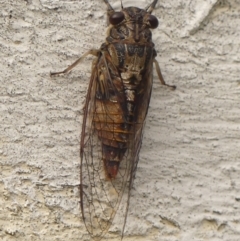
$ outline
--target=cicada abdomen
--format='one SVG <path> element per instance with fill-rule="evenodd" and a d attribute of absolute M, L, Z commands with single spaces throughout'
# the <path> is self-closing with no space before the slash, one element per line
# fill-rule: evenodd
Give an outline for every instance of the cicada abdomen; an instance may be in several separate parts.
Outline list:
<path fill-rule="evenodd" d="M 82 217 L 89 234 L 96 240 L 100 240 L 110 227 L 124 193 L 126 193 L 126 199 L 122 235 L 125 227 L 130 193 L 136 171 L 142 139 L 143 129 L 148 109 L 152 87 L 152 71 L 154 62 L 161 83 L 165 85 L 158 63 L 155 59 L 156 55 L 151 30 L 158 26 L 158 19 L 151 14 L 158 0 L 154 0 L 149 6 L 144 9 L 133 7 L 124 8 L 120 11 L 114 11 L 108 1 L 104 0 L 108 8 L 109 27 L 106 40 L 99 50 L 90 50 L 68 68 L 61 72 L 52 73 L 52 75 L 68 72 L 80 62 L 88 53 L 96 56 L 92 66 L 92 72 L 85 104 L 82 129 L 80 151 L 81 160 L 80 183 L 80 193 Z"/>

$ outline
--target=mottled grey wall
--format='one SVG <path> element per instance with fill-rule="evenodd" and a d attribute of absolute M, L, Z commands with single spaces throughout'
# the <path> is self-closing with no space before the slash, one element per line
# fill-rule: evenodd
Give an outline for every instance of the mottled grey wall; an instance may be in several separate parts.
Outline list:
<path fill-rule="evenodd" d="M 177 91 L 172 91 L 160 85 L 155 73 L 153 93 L 148 116 L 138 170 L 130 205 L 124 240 L 171 241 L 238 241 L 240 230 L 240 140 L 240 0 L 159 0 L 155 13 L 161 25 L 153 33 L 160 65 L 167 83 L 177 85 Z M 66 76 L 49 78 L 50 71 L 62 70 L 91 48 L 98 48 L 104 40 L 106 23 L 104 1 L 77 0 L 0 0 L 0 182 L 0 239 L 5 241 L 14 240 L 32 241 L 37 240 L 51 241 L 58 240 L 90 240 L 80 217 L 78 185 L 79 181 L 79 145 L 83 105 L 90 74 L 92 58 L 88 58 Z M 121 224 L 117 218 L 111 229 L 110 240 L 119 240 L 119 231 Z M 123 1 L 124 6 L 136 5 L 142 7 L 151 1 Z M 121 4 L 117 1 L 112 5 L 119 8 Z"/>

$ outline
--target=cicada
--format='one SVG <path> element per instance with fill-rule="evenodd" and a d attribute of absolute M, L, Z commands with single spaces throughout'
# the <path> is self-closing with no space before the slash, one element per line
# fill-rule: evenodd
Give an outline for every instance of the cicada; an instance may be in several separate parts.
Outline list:
<path fill-rule="evenodd" d="M 155 58 L 157 54 L 152 41 L 152 30 L 158 27 L 158 19 L 152 13 L 158 1 L 154 1 L 144 9 L 136 7 L 122 7 L 121 11 L 115 11 L 107 0 L 103 0 L 107 7 L 108 23 L 109 23 L 106 40 L 99 49 L 92 49 L 87 52 L 64 71 L 51 73 L 51 75 L 67 73 L 83 60 L 88 55 L 95 56 L 92 66 L 92 71 L 85 104 L 84 111 L 80 144 L 80 202 L 82 217 L 88 232 L 94 240 L 100 240 L 108 230 L 111 225 L 123 196 L 127 197 L 126 199 L 122 231 L 122 238 L 126 222 L 130 193 L 133 183 L 139 159 L 139 154 L 142 142 L 143 130 L 151 96 L 153 76 L 153 64 L 155 64 L 157 73 L 161 83 L 174 89 L 175 87 L 166 84 L 162 76 L 159 65 Z"/>

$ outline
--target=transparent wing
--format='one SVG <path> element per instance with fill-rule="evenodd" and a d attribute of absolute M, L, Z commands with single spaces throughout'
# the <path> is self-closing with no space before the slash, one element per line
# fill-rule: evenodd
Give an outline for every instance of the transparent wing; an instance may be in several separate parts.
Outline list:
<path fill-rule="evenodd" d="M 153 78 L 152 69 L 152 62 L 150 62 L 148 68 L 146 68 L 146 72 L 143 76 L 143 84 L 142 89 L 145 89 L 144 90 L 138 97 L 136 121 L 134 126 L 132 127 L 133 129 L 133 137 L 131 141 L 131 169 L 129 177 L 129 181 L 127 193 L 126 208 L 123 226 L 122 233 L 122 238 L 123 238 L 125 226 L 126 225 L 127 215 L 130 202 L 130 197 L 131 191 L 136 173 L 139 159 L 139 155 L 142 143 L 143 133 L 146 120 L 146 117 L 148 110 L 151 95 L 152 87 L 152 82 Z"/>
<path fill-rule="evenodd" d="M 80 152 L 81 158 L 80 189 L 81 207 L 82 215 L 86 228 L 93 239 L 100 240 L 107 231 L 111 225 L 124 193 L 126 193 L 127 199 L 126 203 L 124 204 L 126 212 L 122 213 L 124 217 L 123 230 L 125 226 L 131 188 L 138 163 L 142 137 L 142 133 L 150 99 L 152 83 L 152 68 L 145 74 L 146 78 L 144 89 L 145 91 L 139 94 L 138 99 L 136 116 L 131 124 L 131 128 L 127 131 L 122 128 L 125 124 L 129 125 L 125 117 L 125 106 L 123 93 L 119 90 L 123 87 L 117 84 L 116 79 L 121 79 L 117 71 L 112 64 L 110 58 L 106 53 L 103 53 L 93 64 L 92 73 L 88 90 L 84 112 L 81 141 Z M 107 142 L 113 148 L 120 148 L 118 153 L 120 161 L 118 172 L 115 178 L 109 178 L 106 174 L 106 167 L 103 161 L 106 155 L 103 143 Z M 111 156 L 111 152 L 108 152 L 109 156 Z M 124 140 L 121 139 L 122 135 Z M 115 146 L 117 142 L 118 146 Z"/>

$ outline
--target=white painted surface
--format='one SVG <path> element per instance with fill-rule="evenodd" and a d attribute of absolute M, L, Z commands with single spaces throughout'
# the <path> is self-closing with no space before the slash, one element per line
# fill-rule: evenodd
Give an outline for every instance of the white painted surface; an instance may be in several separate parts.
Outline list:
<path fill-rule="evenodd" d="M 173 92 L 161 86 L 155 74 L 155 81 L 135 185 L 132 195 L 124 240 L 171 241 L 238 241 L 240 233 L 240 148 L 240 91 L 239 87 L 240 75 L 240 7 L 239 0 L 220 1 L 180 0 L 169 1 L 160 0 L 154 13 L 159 18 L 160 26 L 153 34 L 161 68 L 167 84 L 177 84 L 177 90 Z M 0 192 L 0 240 L 70 240 L 90 240 L 80 217 L 78 186 L 79 182 L 79 141 L 83 103 L 90 74 L 91 57 L 72 71 L 69 75 L 51 79 L 48 72 L 64 69 L 90 48 L 98 48 L 104 40 L 106 23 L 105 4 L 101 1 L 28 0 L 16 1 L 0 1 L 1 14 L 0 23 L 0 67 Z M 116 218 L 111 235 L 103 240 L 119 240 L 119 229 L 121 225 Z M 136 1 L 123 1 L 124 6 L 136 5 Z M 145 7 L 148 1 L 141 1 L 138 6 Z M 117 0 L 113 7 L 121 6 Z"/>

